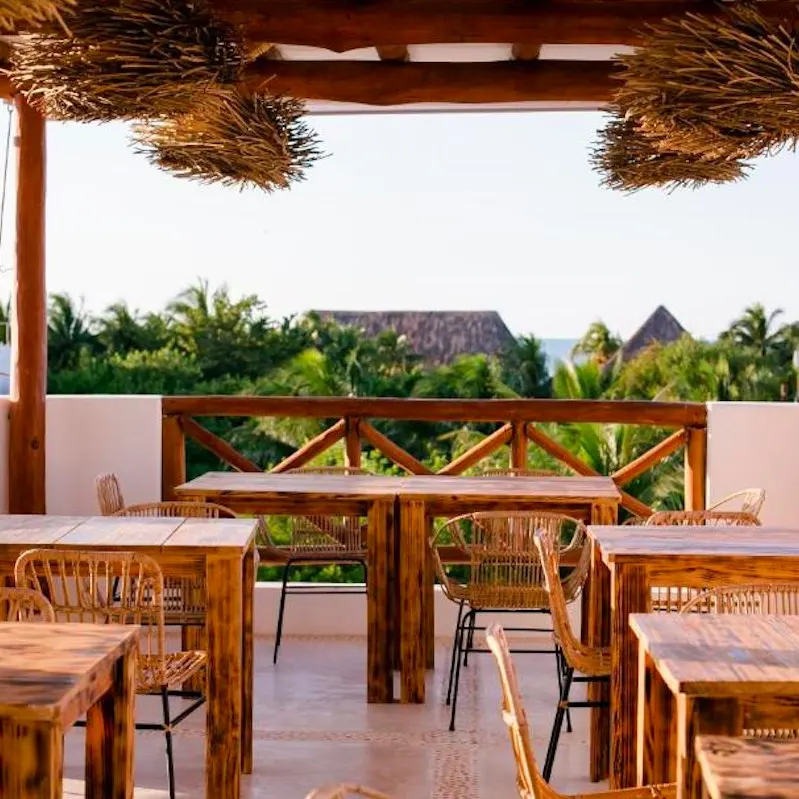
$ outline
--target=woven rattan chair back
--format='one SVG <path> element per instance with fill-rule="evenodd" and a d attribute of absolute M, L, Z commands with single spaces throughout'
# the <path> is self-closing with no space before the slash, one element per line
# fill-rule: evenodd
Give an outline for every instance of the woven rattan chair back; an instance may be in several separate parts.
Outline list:
<path fill-rule="evenodd" d="M 739 511 L 708 511 L 660 511 L 653 514 L 645 522 L 645 526 L 756 526 L 760 525 L 758 518 L 751 513 Z"/>
<path fill-rule="evenodd" d="M 743 513 L 750 513 L 758 518 L 765 501 L 766 493 L 764 489 L 746 489 L 731 494 L 725 497 L 718 502 L 712 505 L 708 510 L 737 510 Z"/>
<path fill-rule="evenodd" d="M 98 504 L 101 515 L 108 516 L 115 514 L 124 507 L 124 501 L 117 475 L 113 473 L 100 474 L 96 479 L 96 488 Z"/>
<path fill-rule="evenodd" d="M 158 517 L 217 518 L 236 518 L 236 514 L 228 508 L 218 504 L 206 502 L 176 501 L 163 502 L 143 503 L 128 506 L 114 513 L 115 516 L 128 517 Z"/>
<path fill-rule="evenodd" d="M 694 598 L 681 609 L 681 613 L 708 613 L 754 615 L 799 615 L 799 584 L 772 584 L 764 583 L 741 586 L 722 586 L 709 589 Z"/>
<path fill-rule="evenodd" d="M 1 587 L 0 592 L 0 621 L 7 622 L 46 622 L 51 623 L 55 621 L 54 609 L 45 596 L 37 591 L 27 588 L 11 588 Z"/>
<path fill-rule="evenodd" d="M 32 589 L 48 596 L 57 621 L 102 624 L 135 624 L 141 626 L 140 651 L 144 657 L 139 663 L 139 684 L 146 679 L 157 683 L 166 670 L 164 619 L 164 583 L 161 569 L 153 559 L 141 553 L 35 549 L 22 553 L 15 564 L 15 580 L 18 587 Z M 146 678 L 142 667 L 144 658 L 150 663 Z"/>
<path fill-rule="evenodd" d="M 430 541 L 436 568 L 445 593 L 453 602 L 468 601 L 473 608 L 516 609 L 549 608 L 549 598 L 544 585 L 544 576 L 538 551 L 535 545 L 535 532 L 540 529 L 550 530 L 554 540 L 567 542 L 567 549 L 579 549 L 585 542 L 585 527 L 580 521 L 562 515 L 541 512 L 537 513 L 479 512 L 453 518 L 440 528 Z M 451 541 L 468 557 L 469 574 L 468 583 L 459 583 L 450 578 L 441 559 L 439 548 Z M 575 586 L 584 576 L 571 576 L 567 594 L 573 599 Z"/>
<path fill-rule="evenodd" d="M 364 549 L 364 538 L 362 530 L 362 520 L 356 516 L 303 515 L 289 517 L 290 549 L 297 554 L 304 554 L 317 557 L 346 558 L 348 554 L 362 553 Z M 305 467 L 289 470 L 285 473 L 352 476 L 370 474 L 363 469 L 345 466 L 337 467 Z"/>
<path fill-rule="evenodd" d="M 491 624 L 486 632 L 486 642 L 497 664 L 502 692 L 502 719 L 507 726 L 516 764 L 517 785 L 519 796 L 525 799 L 555 799 L 560 796 L 543 780 L 536 763 L 532 741 L 532 734 L 523 704 L 515 668 L 504 631 L 499 625 Z"/>
<path fill-rule="evenodd" d="M 506 468 L 494 468 L 482 470 L 474 475 L 478 477 L 494 477 L 503 476 L 526 477 L 554 477 L 561 476 L 559 473 L 552 470 L 542 469 L 532 469 L 508 467 Z"/>
<path fill-rule="evenodd" d="M 536 532 L 535 541 L 541 558 L 546 590 L 548 591 L 555 637 L 562 650 L 567 663 L 577 671 L 589 676 L 603 676 L 610 673 L 610 660 L 607 652 L 584 645 L 572 629 L 568 614 L 567 601 L 560 575 L 560 551 L 557 540 L 550 530 L 543 528 Z M 576 571 L 580 576 L 580 583 L 577 591 L 583 589 L 590 565 L 591 551 L 589 546 L 583 546 Z"/>

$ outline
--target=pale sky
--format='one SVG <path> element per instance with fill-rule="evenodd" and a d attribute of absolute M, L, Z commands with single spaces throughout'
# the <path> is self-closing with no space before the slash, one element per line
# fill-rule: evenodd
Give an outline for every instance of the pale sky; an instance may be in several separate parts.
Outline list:
<path fill-rule="evenodd" d="M 143 310 L 155 309 L 200 275 L 215 285 L 226 281 L 234 293 L 259 293 L 276 317 L 309 309 L 486 309 L 499 311 L 514 333 L 532 333 L 543 338 L 579 336 L 593 319 L 602 318 L 613 330 L 628 336 L 660 302 L 666 305 L 692 334 L 713 337 L 753 301 L 785 309 L 787 318 L 799 318 L 799 270 L 796 265 L 799 157 L 789 153 L 759 163 L 747 182 L 668 194 L 655 189 L 629 196 L 602 189 L 588 162 L 588 147 L 603 117 L 592 112 L 513 114 L 385 115 L 311 118 L 331 156 L 310 170 L 306 183 L 276 195 L 197 184 L 159 172 L 128 147 L 125 126 L 51 125 L 49 129 L 48 289 L 85 297 L 87 308 L 98 312 L 119 298 Z M 13 189 L 0 251 L 0 268 L 8 270 L 13 260 Z M 10 294 L 10 274 L 0 274 L 0 298 Z M 0 111 L 0 157 L 5 139 L 5 113 Z"/>

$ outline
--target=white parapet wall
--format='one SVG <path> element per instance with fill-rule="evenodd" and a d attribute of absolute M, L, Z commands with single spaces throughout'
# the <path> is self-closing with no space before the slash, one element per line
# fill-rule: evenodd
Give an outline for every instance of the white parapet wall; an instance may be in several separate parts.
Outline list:
<path fill-rule="evenodd" d="M 47 400 L 46 435 L 47 477 L 46 499 L 48 515 L 92 515 L 98 513 L 94 479 L 99 473 L 114 472 L 119 476 L 126 504 L 159 501 L 161 492 L 161 398 L 157 396 L 93 396 L 49 396 Z"/>
<path fill-rule="evenodd" d="M 760 519 L 766 524 L 799 526 L 799 403 L 708 403 L 708 503 L 712 503 L 737 490 L 748 488 L 763 488 L 766 492 L 766 500 Z"/>

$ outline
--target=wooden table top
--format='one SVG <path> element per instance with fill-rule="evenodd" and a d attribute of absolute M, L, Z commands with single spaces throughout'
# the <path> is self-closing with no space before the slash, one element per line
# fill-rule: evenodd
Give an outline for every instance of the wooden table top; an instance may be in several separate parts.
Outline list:
<path fill-rule="evenodd" d="M 13 623 L 0 623 L 0 717 L 22 720 L 58 720 L 80 693 L 101 688 L 96 683 L 100 672 L 107 670 L 119 657 L 138 645 L 139 627 L 117 625 Z"/>
<path fill-rule="evenodd" d="M 698 557 L 712 556 L 741 557 L 752 559 L 799 558 L 799 528 L 767 526 L 753 527 L 707 526 L 627 526 L 588 527 L 588 533 L 600 546 L 603 561 L 608 564 L 623 562 L 643 562 L 659 556 L 667 556 L 670 562 L 677 566 L 682 561 L 688 562 Z"/>
<path fill-rule="evenodd" d="M 694 614 L 631 614 L 630 624 L 664 681 L 675 695 L 680 693 L 714 698 L 759 695 L 799 695 L 799 616 L 769 616 Z"/>
<path fill-rule="evenodd" d="M 0 547 L 34 546 L 75 549 L 88 547 L 112 550 L 128 550 L 140 548 L 159 549 L 175 553 L 204 551 L 243 551 L 248 548 L 255 534 L 258 523 L 256 519 L 211 519 L 148 517 L 144 518 L 126 517 L 68 517 L 33 515 L 0 515 Z"/>
<path fill-rule="evenodd" d="M 434 475 L 417 475 L 402 477 L 371 475 L 287 474 L 221 472 L 209 472 L 174 489 L 179 494 L 219 499 L 224 503 L 225 495 L 244 494 L 278 498 L 297 494 L 317 499 L 343 498 L 366 501 L 398 497 L 423 500 L 432 497 L 518 499 L 535 498 L 555 503 L 598 500 L 617 502 L 621 499 L 618 489 L 611 479 L 606 477 L 515 477 L 511 476 L 473 477 Z"/>
<path fill-rule="evenodd" d="M 799 741 L 771 741 L 755 738 L 740 738 L 716 736 L 700 736 L 696 742 L 697 757 L 701 768 L 704 782 L 711 799 L 799 799 Z"/>

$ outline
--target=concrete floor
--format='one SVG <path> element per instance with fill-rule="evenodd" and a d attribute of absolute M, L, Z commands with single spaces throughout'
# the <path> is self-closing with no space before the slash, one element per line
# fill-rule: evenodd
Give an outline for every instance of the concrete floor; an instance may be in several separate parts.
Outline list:
<path fill-rule="evenodd" d="M 255 774 L 243 778 L 243 799 L 303 799 L 314 786 L 335 781 L 361 783 L 386 792 L 398 799 L 511 799 L 516 796 L 514 762 L 506 730 L 500 719 L 500 692 L 495 666 L 490 654 L 477 654 L 462 675 L 456 732 L 448 733 L 448 709 L 444 705 L 450 641 L 437 642 L 437 669 L 428 676 L 428 704 L 379 706 L 365 703 L 365 640 L 361 638 L 285 638 L 277 668 L 272 666 L 270 639 L 256 641 Z M 554 656 L 519 654 L 516 659 L 540 764 L 545 752 L 557 696 Z M 553 786 L 566 793 L 589 792 L 603 788 L 588 781 L 587 710 L 573 710 L 574 732 L 562 736 L 553 776 Z M 175 732 L 177 785 L 180 797 L 204 797 L 204 714 L 200 711 L 181 725 Z M 162 734 L 143 731 L 137 735 L 136 770 L 137 799 L 163 799 L 168 796 Z M 66 741 L 66 796 L 83 796 L 83 733 L 73 730 Z M 138 702 L 137 718 L 157 718 L 160 704 L 148 697 Z"/>

